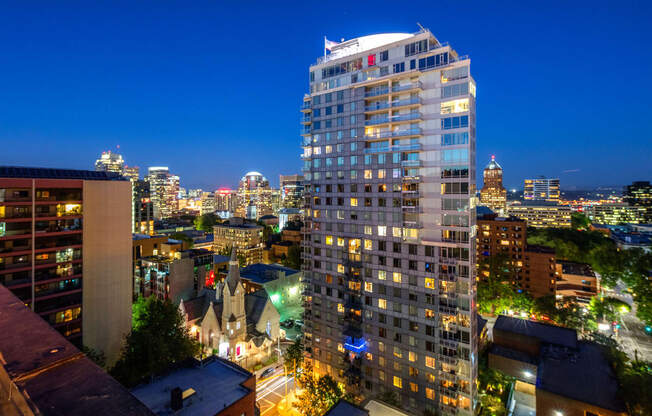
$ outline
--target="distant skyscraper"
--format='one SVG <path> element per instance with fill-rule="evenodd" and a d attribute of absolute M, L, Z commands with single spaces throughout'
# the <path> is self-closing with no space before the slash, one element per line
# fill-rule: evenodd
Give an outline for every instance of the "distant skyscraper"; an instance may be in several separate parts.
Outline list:
<path fill-rule="evenodd" d="M 234 213 L 237 207 L 237 191 L 225 188 L 221 188 L 215 192 L 216 202 L 216 210 L 218 211 Z"/>
<path fill-rule="evenodd" d="M 159 219 L 168 218 L 174 216 L 178 210 L 177 199 L 179 191 L 179 177 L 170 174 L 168 167 L 150 167 L 146 178 L 150 187 L 150 197 L 153 204 L 154 218 Z"/>
<path fill-rule="evenodd" d="M 534 179 L 525 179 L 524 186 L 524 200 L 558 202 L 560 197 L 560 184 L 559 179 L 555 178 L 555 179 L 541 177 Z"/>
<path fill-rule="evenodd" d="M 475 84 L 469 72 L 470 59 L 460 56 L 449 46 L 440 44 L 430 31 L 423 30 L 415 34 L 392 33 L 360 37 L 330 46 L 332 52 L 309 67 L 310 93 L 304 96 L 302 111 L 303 154 L 305 182 L 305 233 L 302 248 L 306 308 L 304 340 L 315 373 L 332 375 L 354 392 L 368 397 L 392 391 L 404 408 L 415 413 L 473 415 L 476 399 L 478 324 L 475 295 L 475 210 L 469 200 L 475 193 Z"/>
<path fill-rule="evenodd" d="M 123 176 L 127 177 L 133 182 L 139 180 L 139 167 L 137 166 L 124 166 L 124 171 Z"/>
<path fill-rule="evenodd" d="M 257 219 L 265 215 L 269 215 L 273 213 L 272 200 L 272 191 L 269 185 L 269 181 L 259 172 L 252 171 L 247 173 L 240 181 L 237 192 L 238 200 L 238 205 L 236 211 L 236 216 L 251 219 Z"/>
<path fill-rule="evenodd" d="M 281 203 L 281 208 L 303 208 L 303 190 L 304 192 L 303 179 L 304 179 L 302 175 L 280 175 L 280 189 L 282 202 Z"/>
<path fill-rule="evenodd" d="M 101 154 L 100 158 L 96 160 L 95 165 L 95 171 L 101 171 L 114 172 L 122 175 L 124 172 L 124 160 L 120 154 L 109 151 L 106 151 Z"/>
<path fill-rule="evenodd" d="M 142 234 L 153 235 L 154 233 L 154 213 L 153 204 L 150 195 L 150 184 L 144 180 L 139 180 L 132 182 L 133 198 L 133 211 L 134 215 L 133 228 L 133 232 Z"/>
<path fill-rule="evenodd" d="M 633 206 L 638 207 L 644 207 L 645 211 L 642 221 L 646 223 L 652 223 L 652 184 L 648 181 L 637 181 L 625 187 L 623 198 L 624 201 Z"/>
<path fill-rule="evenodd" d="M 490 163 L 485 167 L 483 175 L 484 183 L 480 195 L 480 200 L 482 204 L 490 208 L 499 214 L 503 214 L 506 209 L 506 191 L 503 185 L 503 171 L 500 165 L 495 160 L 495 156 L 492 156 Z"/>

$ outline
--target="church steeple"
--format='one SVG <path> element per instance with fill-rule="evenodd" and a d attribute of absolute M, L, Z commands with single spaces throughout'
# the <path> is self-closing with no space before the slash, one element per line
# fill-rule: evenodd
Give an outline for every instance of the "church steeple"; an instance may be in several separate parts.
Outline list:
<path fill-rule="evenodd" d="M 226 285 L 229 289 L 231 296 L 235 295 L 236 288 L 240 282 L 239 263 L 238 261 L 235 247 L 232 248 L 231 257 L 229 263 L 229 268 L 228 273 L 226 279 Z"/>

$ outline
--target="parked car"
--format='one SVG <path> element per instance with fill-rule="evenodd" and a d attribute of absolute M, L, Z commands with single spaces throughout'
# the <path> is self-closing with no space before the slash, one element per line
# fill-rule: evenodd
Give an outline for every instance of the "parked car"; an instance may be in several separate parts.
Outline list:
<path fill-rule="evenodd" d="M 294 323 L 297 328 L 302 328 L 304 325 L 304 321 L 302 320 L 295 320 Z"/>
<path fill-rule="evenodd" d="M 283 328 L 291 328 L 294 326 L 294 322 L 292 319 L 288 319 L 280 323 Z"/>

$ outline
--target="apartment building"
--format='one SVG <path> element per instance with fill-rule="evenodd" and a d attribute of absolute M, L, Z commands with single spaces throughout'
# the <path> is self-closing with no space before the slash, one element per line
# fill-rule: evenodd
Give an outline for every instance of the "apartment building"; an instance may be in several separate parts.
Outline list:
<path fill-rule="evenodd" d="M 555 296 L 557 276 L 556 259 L 554 250 L 546 247 L 527 245 L 527 223 L 523 220 L 513 217 L 506 218 L 493 215 L 485 215 L 477 219 L 478 232 L 477 245 L 478 274 L 481 279 L 487 279 L 491 271 L 491 258 L 502 255 L 509 271 L 509 282 L 516 288 L 524 291 L 535 297 L 550 295 Z"/>
<path fill-rule="evenodd" d="M 280 175 L 279 181 L 280 185 L 281 204 L 282 208 L 303 208 L 303 175 Z"/>
<path fill-rule="evenodd" d="M 263 216 L 273 214 L 273 191 L 270 187 L 269 182 L 260 172 L 252 171 L 247 173 L 241 178 L 237 192 L 237 207 L 234 215 L 239 217 L 256 220 Z M 277 193 L 277 198 L 281 195 Z"/>
<path fill-rule="evenodd" d="M 230 252 L 231 248 L 236 248 L 238 255 L 244 256 L 246 265 L 263 262 L 263 243 L 262 239 L 263 227 L 253 223 L 247 222 L 242 218 L 234 217 L 223 223 L 214 226 L 214 248 L 216 252 L 221 253 Z"/>
<path fill-rule="evenodd" d="M 329 42 L 331 53 L 320 58 L 309 69 L 310 89 L 301 106 L 305 194 L 305 224 L 301 250 L 303 255 L 306 351 L 316 373 L 333 375 L 357 395 L 369 396 L 383 392 L 395 393 L 404 408 L 420 413 L 427 411 L 445 414 L 472 414 L 476 402 L 477 352 L 477 326 L 475 303 L 475 209 L 470 200 L 475 191 L 475 83 L 469 72 L 470 60 L 438 41 L 428 29 L 414 34 L 394 33 L 366 36 L 338 43 Z"/>
<path fill-rule="evenodd" d="M 118 358 L 124 335 L 131 330 L 131 183 L 117 173 L 38 168 L 0 167 L 0 283 L 10 289 L 16 296 L 77 346 L 83 345 L 105 352 L 109 364 Z"/>
<path fill-rule="evenodd" d="M 148 174 L 145 179 L 149 183 L 150 191 L 150 199 L 153 205 L 153 213 L 155 219 L 163 219 L 171 217 L 177 213 L 178 207 L 177 199 L 179 191 L 179 177 L 170 173 L 168 167 L 148 167 Z"/>
<path fill-rule="evenodd" d="M 483 172 L 483 178 L 484 182 L 480 194 L 480 199 L 481 205 L 485 205 L 501 215 L 506 211 L 507 192 L 503 185 L 503 171 L 501 166 L 495 160 L 495 156 L 492 156 L 490 163 L 485 168 Z"/>

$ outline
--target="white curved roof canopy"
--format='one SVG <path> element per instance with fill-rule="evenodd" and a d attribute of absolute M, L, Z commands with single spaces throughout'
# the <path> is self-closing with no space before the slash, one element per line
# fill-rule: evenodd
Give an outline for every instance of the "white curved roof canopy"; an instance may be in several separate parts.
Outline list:
<path fill-rule="evenodd" d="M 385 33 L 381 34 L 370 35 L 352 39 L 341 43 L 333 47 L 331 53 L 331 59 L 336 59 L 379 47 L 388 44 L 409 38 L 415 35 L 407 33 Z"/>

